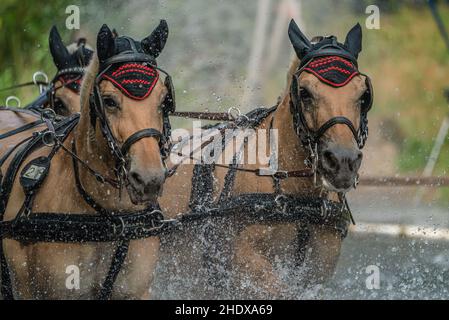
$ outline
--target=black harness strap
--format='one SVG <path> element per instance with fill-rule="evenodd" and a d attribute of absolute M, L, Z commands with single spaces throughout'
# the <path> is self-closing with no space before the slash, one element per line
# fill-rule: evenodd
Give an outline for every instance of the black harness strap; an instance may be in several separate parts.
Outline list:
<path fill-rule="evenodd" d="M 52 213 L 32 213 L 12 223 L 8 221 L 2 222 L 2 232 L 4 237 L 11 238 L 19 241 L 31 243 L 38 242 L 84 243 L 91 242 L 112 242 L 124 240 L 134 240 L 141 239 L 157 235 L 166 225 L 162 223 L 163 217 L 157 207 L 130 214 L 119 214 L 112 216 L 106 216 L 98 214 L 72 213 L 74 214 Z"/>
<path fill-rule="evenodd" d="M 109 271 L 105 280 L 101 288 L 99 296 L 99 300 L 109 300 L 112 294 L 112 290 L 115 282 L 124 262 L 128 252 L 130 240 L 122 240 L 119 244 L 112 259 L 111 265 Z"/>
<path fill-rule="evenodd" d="M 4 253 L 3 247 L 3 243 L 1 241 L 0 246 L 0 256 L 1 278 L 1 288 L 0 292 L 4 300 L 13 300 L 14 298 L 12 287 L 10 272 Z M 6 223 L 3 227 L 7 227 Z M 5 231 L 2 231 L 2 235 L 3 233 Z"/>
<path fill-rule="evenodd" d="M 123 144 L 121 148 L 121 152 L 124 156 L 128 153 L 131 146 L 138 141 L 144 138 L 156 137 L 160 141 L 164 138 L 163 134 L 159 131 L 153 128 L 148 128 L 137 132 L 133 134 L 129 137 L 127 139 Z"/>
<path fill-rule="evenodd" d="M 14 299 L 9 268 L 4 254 L 3 245 L 3 237 L 8 234 L 17 223 L 26 209 L 30 208 L 34 196 L 34 192 L 27 193 L 25 201 L 21 209 L 13 222 L 4 222 L 3 220 L 6 207 L 13 185 L 15 179 L 20 166 L 28 155 L 38 147 L 42 145 L 43 132 L 49 132 L 45 130 L 33 134 L 29 142 L 15 155 L 10 164 L 4 177 L 2 178 L 0 206 L 0 225 L 2 226 L 0 242 L 0 254 L 1 276 L 2 282 L 1 293 L 4 299 L 10 300 Z M 65 138 L 71 131 L 78 122 L 79 116 L 75 115 L 56 125 L 55 132 L 62 135 Z M 56 152 L 56 145 L 50 154 L 51 158 Z M 23 141 L 27 141 L 30 139 L 26 139 Z"/>
<path fill-rule="evenodd" d="M 29 123 L 0 135 L 0 140 L 7 138 L 22 132 L 26 131 L 35 127 L 43 123 L 45 123 L 41 120 L 36 120 L 36 121 Z"/>
<path fill-rule="evenodd" d="M 208 207 L 212 205 L 213 199 L 213 175 L 214 165 L 212 164 L 200 165 L 202 164 L 196 164 L 193 169 L 191 193 L 190 198 L 189 204 L 189 208 L 193 211 L 195 211 L 199 208 L 204 207 Z"/>
<path fill-rule="evenodd" d="M 289 195 L 280 195 L 273 193 L 250 193 L 233 196 L 219 206 L 204 208 L 200 211 L 194 211 L 181 216 L 179 220 L 180 223 L 187 223 L 191 221 L 196 221 L 213 217 L 220 217 L 233 216 L 239 214 L 250 223 L 265 223 L 269 224 L 275 222 L 297 222 L 321 225 L 326 225 L 335 228 L 344 239 L 347 233 L 350 220 L 349 212 L 342 203 L 330 200 L 325 198 Z"/>

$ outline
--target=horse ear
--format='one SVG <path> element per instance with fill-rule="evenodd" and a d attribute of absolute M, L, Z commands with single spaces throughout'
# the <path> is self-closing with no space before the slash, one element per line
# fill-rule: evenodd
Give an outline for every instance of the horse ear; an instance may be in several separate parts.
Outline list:
<path fill-rule="evenodd" d="M 348 33 L 344 44 L 348 49 L 355 57 L 356 59 L 358 58 L 358 54 L 361 52 L 362 48 L 362 31 L 361 27 L 359 23 L 357 23 Z"/>
<path fill-rule="evenodd" d="M 106 24 L 104 24 L 101 28 L 98 34 L 97 39 L 97 53 L 100 63 L 104 62 L 106 60 L 114 55 L 115 51 L 115 46 L 114 37 L 112 32 Z"/>
<path fill-rule="evenodd" d="M 49 48 L 55 64 L 58 70 L 62 69 L 68 65 L 70 59 L 70 55 L 67 49 L 63 43 L 60 35 L 55 25 L 51 29 L 49 37 Z"/>
<path fill-rule="evenodd" d="M 144 51 L 155 58 L 157 58 L 164 48 L 168 37 L 169 31 L 168 25 L 165 20 L 161 20 L 159 26 L 151 33 L 152 34 L 141 41 L 141 45 Z"/>
<path fill-rule="evenodd" d="M 295 21 L 292 19 L 290 22 L 288 32 L 289 37 L 295 51 L 299 59 L 302 59 L 308 51 L 312 45 L 310 41 L 307 38 L 301 31 Z"/>

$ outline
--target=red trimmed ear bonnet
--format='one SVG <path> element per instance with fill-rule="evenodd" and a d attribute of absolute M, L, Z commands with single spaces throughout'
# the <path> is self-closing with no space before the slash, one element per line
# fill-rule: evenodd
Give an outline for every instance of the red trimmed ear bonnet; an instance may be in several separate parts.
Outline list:
<path fill-rule="evenodd" d="M 355 76 L 361 74 L 358 69 L 357 58 L 362 49 L 362 31 L 360 25 L 356 24 L 347 34 L 344 44 L 338 42 L 336 36 L 320 37 L 318 41 L 313 43 L 301 32 L 294 20 L 291 20 L 288 32 L 290 40 L 297 55 L 300 61 L 298 68 L 292 79 L 290 91 L 290 102 L 295 130 L 302 141 L 303 146 L 312 148 L 329 128 L 337 124 L 344 124 L 350 128 L 358 144 L 359 148 L 363 148 L 368 135 L 368 125 L 367 112 L 371 109 L 373 101 L 373 94 L 371 82 L 368 76 L 364 75 L 366 80 L 366 90 L 361 98 L 360 127 L 356 129 L 350 120 L 343 116 L 335 117 L 330 119 L 318 129 L 314 132 L 308 128 L 301 105 L 301 91 L 299 87 L 298 78 L 302 72 L 306 72 L 314 74 L 321 82 L 334 87 L 341 87 L 346 85 Z"/>
<path fill-rule="evenodd" d="M 124 94 L 128 97 L 135 100 L 142 100 L 148 97 L 151 93 L 159 78 L 159 73 L 157 67 L 156 59 L 164 47 L 168 34 L 168 26 L 164 19 L 151 35 L 141 41 L 136 41 L 129 37 L 124 36 L 112 37 L 109 34 L 110 30 L 104 26 L 100 32 L 97 44 L 101 75 L 100 80 L 104 79 L 109 81 Z M 109 35 L 102 37 L 102 32 Z"/>
<path fill-rule="evenodd" d="M 80 38 L 76 44 L 77 49 L 71 53 L 64 44 L 60 35 L 56 27 L 54 25 L 50 31 L 49 40 L 49 44 L 50 52 L 53 58 L 54 63 L 58 70 L 53 82 L 58 80 L 62 82 L 62 84 L 73 91 L 78 93 L 80 89 L 81 81 L 85 69 L 91 61 L 93 55 L 93 51 L 86 47 L 86 38 Z"/>
<path fill-rule="evenodd" d="M 338 42 L 335 36 L 322 37 L 319 42 L 312 44 L 300 30 L 296 23 L 292 20 L 289 27 L 289 38 L 300 61 L 299 69 L 312 73 L 319 78 L 322 82 L 335 87 L 340 87 L 346 85 L 355 75 L 359 74 L 357 61 L 358 55 L 361 51 L 362 30 L 359 24 L 355 25 L 349 32 L 347 36 L 344 44 Z"/>

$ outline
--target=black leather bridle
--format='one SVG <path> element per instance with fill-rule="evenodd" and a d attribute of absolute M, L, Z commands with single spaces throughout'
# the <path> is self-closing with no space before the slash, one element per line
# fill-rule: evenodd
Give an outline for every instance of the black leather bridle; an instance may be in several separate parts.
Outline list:
<path fill-rule="evenodd" d="M 353 123 L 347 117 L 341 116 L 333 117 L 327 121 L 316 130 L 312 130 L 308 125 L 300 101 L 299 78 L 304 68 L 300 68 L 293 76 L 291 87 L 290 96 L 291 109 L 294 119 L 295 131 L 300 138 L 303 145 L 308 147 L 317 144 L 326 132 L 332 127 L 338 124 L 344 124 L 350 129 L 360 149 L 364 147 L 368 134 L 368 127 L 367 114 L 372 105 L 372 91 L 371 82 L 367 75 L 362 74 L 366 77 L 367 90 L 362 98 L 362 103 L 360 115 L 360 126 L 357 130 Z"/>
<path fill-rule="evenodd" d="M 360 116 L 360 124 L 359 128 L 355 128 L 354 124 L 347 117 L 341 116 L 333 117 L 327 121 L 317 129 L 313 130 L 308 126 L 301 103 L 299 83 L 299 77 L 306 67 L 312 62 L 314 58 L 326 56 L 338 56 L 349 60 L 357 67 L 357 59 L 343 47 L 337 43 L 333 36 L 327 40 L 330 44 L 319 46 L 317 50 L 312 50 L 303 57 L 299 66 L 292 79 L 290 91 L 290 105 L 293 118 L 294 129 L 301 141 L 304 148 L 309 151 L 309 159 L 314 170 L 316 170 L 317 156 L 317 145 L 327 131 L 332 127 L 338 124 L 346 125 L 352 133 L 360 149 L 364 147 L 366 141 L 368 136 L 368 125 L 367 112 L 371 109 L 373 101 L 373 91 L 371 81 L 366 74 L 358 73 L 365 76 L 367 89 L 362 97 Z"/>
<path fill-rule="evenodd" d="M 170 75 L 164 70 L 158 67 L 155 59 L 147 54 L 130 51 L 126 51 L 108 59 L 101 64 L 99 73 L 96 78 L 94 88 L 90 98 L 90 111 L 91 123 L 94 129 L 98 118 L 101 131 L 115 160 L 115 171 L 120 185 L 122 181 L 127 179 L 126 158 L 128 153 L 132 145 L 144 138 L 156 138 L 159 142 L 160 151 L 163 162 L 165 166 L 165 161 L 169 154 L 171 149 L 171 127 L 169 119 L 169 114 L 175 111 L 174 91 Z M 144 62 L 151 67 L 167 75 L 164 83 L 168 89 L 168 93 L 162 105 L 163 113 L 163 128 L 162 132 L 154 128 L 146 128 L 136 132 L 127 138 L 121 146 L 113 134 L 105 112 L 105 108 L 100 89 L 100 83 L 103 79 L 102 76 L 112 65 L 126 62 Z"/>

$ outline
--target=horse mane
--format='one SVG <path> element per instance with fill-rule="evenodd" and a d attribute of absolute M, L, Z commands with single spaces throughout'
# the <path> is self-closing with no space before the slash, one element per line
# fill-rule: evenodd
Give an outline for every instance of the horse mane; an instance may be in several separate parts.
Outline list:
<path fill-rule="evenodd" d="M 293 77 L 293 76 L 297 70 L 298 67 L 300 63 L 300 61 L 296 55 L 294 55 L 289 67 L 286 80 L 287 80 L 287 82 L 286 87 L 282 96 L 282 100 L 283 100 L 287 97 L 289 97 L 291 85 Z"/>
<path fill-rule="evenodd" d="M 287 97 L 289 97 L 291 85 L 293 77 L 299 66 L 300 62 L 300 61 L 296 54 L 293 54 L 293 57 L 288 70 L 287 77 L 287 84 L 281 99 L 281 101 L 283 100 Z M 311 44 L 315 44 L 321 41 L 324 37 L 322 36 L 316 36 L 311 39 Z"/>
<path fill-rule="evenodd" d="M 89 106 L 89 101 L 90 95 L 93 90 L 99 69 L 99 62 L 98 58 L 95 53 L 89 65 L 86 70 L 81 86 L 80 92 L 81 104 L 81 114 L 84 110 L 88 110 Z"/>
<path fill-rule="evenodd" d="M 87 131 L 87 143 L 89 149 L 90 145 L 89 141 L 95 140 L 95 130 L 91 127 L 90 122 L 90 96 L 94 89 L 96 79 L 99 69 L 99 62 L 98 58 L 96 54 L 94 54 L 90 63 L 86 70 L 84 77 L 81 84 L 80 95 L 80 106 L 81 118 L 88 120 L 85 122 L 87 127 L 82 128 Z"/>

